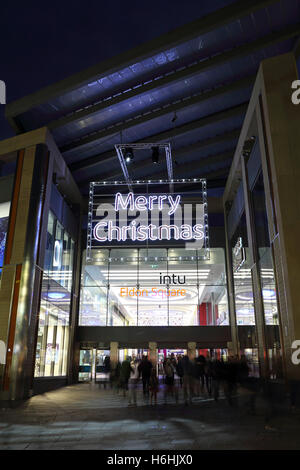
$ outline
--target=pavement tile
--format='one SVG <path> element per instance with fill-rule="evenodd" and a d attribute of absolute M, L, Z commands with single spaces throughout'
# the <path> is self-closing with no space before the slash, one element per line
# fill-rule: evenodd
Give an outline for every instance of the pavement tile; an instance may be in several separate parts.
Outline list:
<path fill-rule="evenodd" d="M 299 413 L 275 416 L 272 422 L 277 431 L 265 430 L 264 411 L 260 404 L 256 416 L 249 416 L 243 407 L 242 396 L 237 407 L 229 407 L 223 398 L 217 403 L 205 397 L 197 397 L 191 406 L 184 406 L 181 390 L 178 406 L 170 402 L 165 407 L 161 391 L 157 406 L 151 406 L 143 400 L 142 393 L 138 391 L 138 407 L 128 407 L 128 398 L 112 393 L 110 389 L 103 390 L 92 384 L 79 384 L 50 392 L 32 398 L 16 409 L 0 410 L 0 449 L 25 449 L 29 450 L 40 449 L 96 449 L 119 450 L 148 449 L 152 450 L 191 449 L 300 449 L 299 427 L 300 421 Z"/>

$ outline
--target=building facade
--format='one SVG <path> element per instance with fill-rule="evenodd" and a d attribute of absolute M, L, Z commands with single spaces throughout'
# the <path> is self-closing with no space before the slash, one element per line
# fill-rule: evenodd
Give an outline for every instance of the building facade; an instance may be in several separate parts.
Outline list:
<path fill-rule="evenodd" d="M 90 200 L 82 195 L 49 129 L 45 127 L 23 133 L 0 143 L 1 178 L 0 211 L 0 268 L 1 272 L 0 297 L 1 384 L 0 395 L 2 401 L 17 401 L 49 389 L 96 377 L 105 356 L 110 355 L 112 365 L 134 351 L 146 351 L 153 362 L 166 350 L 182 350 L 192 358 L 202 352 L 226 356 L 246 354 L 257 367 L 256 375 L 284 383 L 300 379 L 300 366 L 292 362 L 293 342 L 300 339 L 299 286 L 300 255 L 297 232 L 300 224 L 300 196 L 298 184 L 300 170 L 298 132 L 300 125 L 299 108 L 291 101 L 291 83 L 298 79 L 295 55 L 291 52 L 261 61 L 235 150 L 224 192 L 220 197 L 207 195 L 210 246 L 187 250 L 182 240 L 174 244 L 171 236 L 159 244 L 148 238 L 147 244 L 131 239 L 129 244 L 116 239 L 90 248 L 88 241 Z M 102 197 L 114 198 L 119 189 L 102 190 Z M 165 197 L 173 193 L 171 189 L 164 190 Z"/>

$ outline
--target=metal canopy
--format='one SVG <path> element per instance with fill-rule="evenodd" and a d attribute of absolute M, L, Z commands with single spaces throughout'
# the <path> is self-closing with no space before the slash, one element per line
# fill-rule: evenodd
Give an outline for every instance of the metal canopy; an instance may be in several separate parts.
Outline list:
<path fill-rule="evenodd" d="M 6 114 L 11 124 L 18 133 L 44 126 L 48 126 L 83 194 L 87 194 L 90 181 L 97 179 L 113 179 L 123 173 L 129 181 L 135 178 L 167 178 L 171 163 L 175 176 L 207 178 L 208 190 L 213 195 L 222 193 L 258 68 L 261 60 L 290 51 L 299 52 L 300 21 L 300 0 L 273 0 L 265 1 L 243 0 L 235 2 L 223 0 L 224 8 L 217 8 L 221 1 L 211 0 L 216 6 L 215 12 L 128 51 L 7 105 Z M 143 152 L 136 158 L 133 166 L 120 159 L 116 150 L 122 142 L 142 144 L 151 142 L 157 145 L 167 142 L 171 144 L 172 158 L 167 165 L 153 165 L 149 153 Z"/>

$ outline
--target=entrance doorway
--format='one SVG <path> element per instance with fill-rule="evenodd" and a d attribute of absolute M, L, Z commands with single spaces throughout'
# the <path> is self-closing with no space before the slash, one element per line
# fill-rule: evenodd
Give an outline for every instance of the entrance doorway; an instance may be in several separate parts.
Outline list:
<path fill-rule="evenodd" d="M 84 349 L 80 351 L 79 370 L 79 374 L 78 378 L 79 382 L 90 382 L 92 379 L 92 375 L 93 353 L 93 349 Z"/>

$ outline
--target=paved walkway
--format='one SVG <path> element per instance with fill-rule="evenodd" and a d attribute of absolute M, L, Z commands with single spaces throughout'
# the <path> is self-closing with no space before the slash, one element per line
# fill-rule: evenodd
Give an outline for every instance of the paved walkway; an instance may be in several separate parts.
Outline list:
<path fill-rule="evenodd" d="M 258 407 L 257 416 L 249 416 L 244 405 L 246 396 L 239 397 L 239 407 L 230 407 L 223 398 L 217 403 L 208 398 L 195 398 L 191 405 L 185 407 L 181 391 L 179 404 L 171 403 L 171 398 L 166 406 L 163 402 L 163 391 L 160 392 L 158 406 L 151 406 L 143 401 L 142 392 L 138 391 L 138 407 L 128 407 L 128 399 L 93 384 L 78 384 L 33 397 L 17 409 L 0 410 L 0 449 L 97 449 L 118 450 L 163 449 L 167 450 L 186 449 L 300 449 L 300 414 L 282 414 L 272 420 L 272 429 L 265 429 L 264 412 Z"/>

